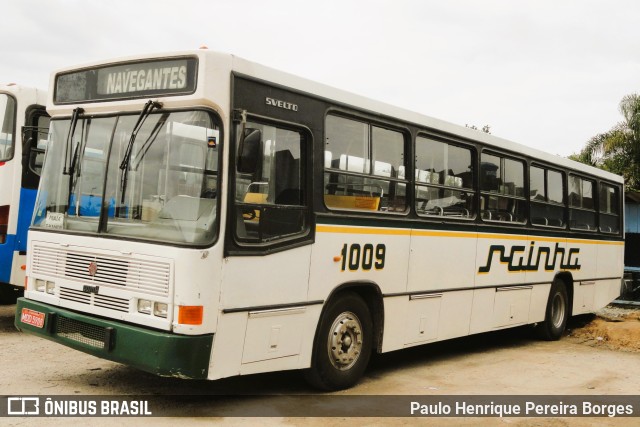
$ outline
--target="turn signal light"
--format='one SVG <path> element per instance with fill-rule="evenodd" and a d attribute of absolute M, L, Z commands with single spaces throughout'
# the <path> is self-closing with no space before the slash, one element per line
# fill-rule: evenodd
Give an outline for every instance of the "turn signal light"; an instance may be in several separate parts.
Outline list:
<path fill-rule="evenodd" d="M 193 325 L 201 325 L 203 320 L 203 306 L 179 306 L 178 319 L 178 324 Z"/>

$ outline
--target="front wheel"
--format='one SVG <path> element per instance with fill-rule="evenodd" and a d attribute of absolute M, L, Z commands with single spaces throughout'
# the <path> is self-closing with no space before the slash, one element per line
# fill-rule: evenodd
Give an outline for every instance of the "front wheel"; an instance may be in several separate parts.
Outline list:
<path fill-rule="evenodd" d="M 556 279 L 552 284 L 546 310 L 545 319 L 537 328 L 539 334 L 541 338 L 548 341 L 559 340 L 564 332 L 569 315 L 569 303 L 565 284 L 562 280 Z"/>
<path fill-rule="evenodd" d="M 367 305 L 357 294 L 349 292 L 336 297 L 327 308 L 321 319 L 319 328 L 315 338 L 312 359 L 312 366 L 306 371 L 305 376 L 308 382 L 313 386 L 328 391 L 345 389 L 351 387 L 359 380 L 367 366 L 370 357 L 372 346 L 372 321 L 370 311 Z"/>

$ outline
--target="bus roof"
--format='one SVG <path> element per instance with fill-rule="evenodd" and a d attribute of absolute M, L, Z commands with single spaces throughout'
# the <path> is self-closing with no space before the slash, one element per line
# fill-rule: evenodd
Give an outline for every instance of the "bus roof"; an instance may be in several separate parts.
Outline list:
<path fill-rule="evenodd" d="M 9 93 L 18 98 L 20 102 L 27 104 L 36 104 L 44 106 L 47 101 L 47 94 L 45 90 L 17 84 L 13 83 L 9 83 L 5 84 L 0 84 L 0 93 Z"/>
<path fill-rule="evenodd" d="M 233 72 L 269 82 L 298 91 L 387 117 L 473 141 L 477 141 L 497 149 L 514 152 L 551 164 L 592 175 L 615 182 L 623 183 L 623 178 L 609 172 L 536 149 L 499 137 L 375 100 L 278 70 L 229 54 L 206 50 L 192 50 L 133 56 L 89 63 L 57 70 L 51 74 L 48 109 L 51 115 L 56 113 L 69 114 L 71 109 L 69 106 L 54 106 L 53 101 L 56 75 L 104 65 L 164 58 L 192 56 L 199 58 L 198 85 L 195 94 L 168 98 L 167 101 L 184 104 L 185 100 L 197 98 L 205 100 L 204 92 L 200 86 L 207 86 L 206 79 L 213 74 L 206 67 L 212 67 L 224 75 Z M 132 101 L 115 101 L 139 109 L 140 100 Z M 229 78 L 216 84 L 230 86 Z M 227 93 L 230 97 L 230 88 L 227 86 Z M 113 107 L 113 101 L 106 101 Z M 227 106 L 219 106 L 224 110 Z"/>

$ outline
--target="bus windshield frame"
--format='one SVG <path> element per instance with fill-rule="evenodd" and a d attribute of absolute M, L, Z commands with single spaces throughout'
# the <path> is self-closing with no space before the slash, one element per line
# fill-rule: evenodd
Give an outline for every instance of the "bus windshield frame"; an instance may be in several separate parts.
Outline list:
<path fill-rule="evenodd" d="M 70 118 L 52 120 L 48 151 L 43 170 L 43 179 L 36 203 L 32 224 L 37 229 L 96 234 L 134 240 L 149 240 L 154 242 L 192 246 L 206 246 L 214 243 L 218 235 L 219 189 L 219 173 L 222 159 L 219 155 L 221 130 L 220 121 L 212 112 L 200 109 L 155 111 L 145 120 L 131 149 L 131 160 L 127 166 L 128 183 L 123 187 L 123 172 L 120 167 L 138 115 L 129 113 L 105 116 L 80 116 L 69 140 Z"/>

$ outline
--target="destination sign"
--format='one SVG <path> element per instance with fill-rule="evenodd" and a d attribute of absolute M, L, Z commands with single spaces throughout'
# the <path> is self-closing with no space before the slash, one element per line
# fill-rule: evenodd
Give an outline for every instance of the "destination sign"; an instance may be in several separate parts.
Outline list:
<path fill-rule="evenodd" d="M 55 88 L 54 101 L 57 104 L 100 101 L 142 97 L 180 95 L 193 93 L 196 87 L 197 73 L 197 58 L 176 58 L 162 60 L 124 63 L 71 72 L 57 75 Z"/>

